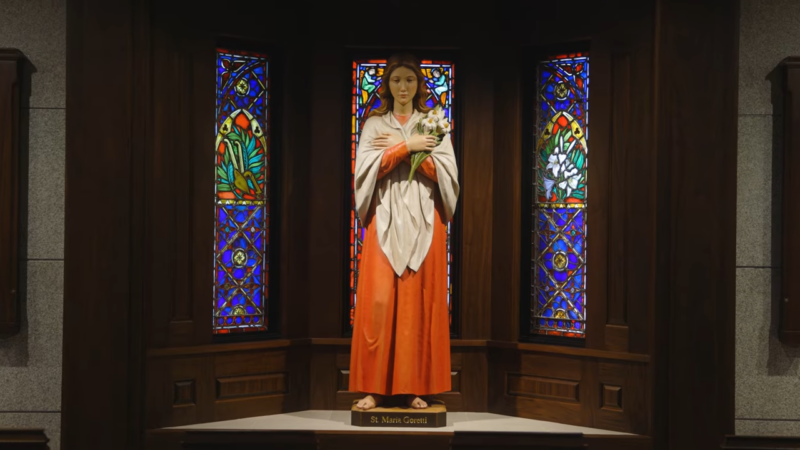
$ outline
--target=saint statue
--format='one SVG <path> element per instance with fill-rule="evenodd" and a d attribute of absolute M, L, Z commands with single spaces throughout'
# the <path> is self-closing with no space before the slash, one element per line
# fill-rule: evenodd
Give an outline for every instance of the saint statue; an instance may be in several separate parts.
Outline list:
<path fill-rule="evenodd" d="M 429 407 L 423 397 L 449 391 L 451 383 L 449 312 L 447 302 L 447 224 L 453 216 L 459 192 L 457 165 L 450 136 L 440 139 L 417 132 L 421 119 L 429 118 L 428 91 L 419 61 L 409 54 L 393 55 L 387 62 L 378 93 L 381 103 L 370 115 L 363 128 L 358 145 L 355 167 L 355 205 L 365 231 L 357 290 L 357 303 L 352 340 L 349 390 L 366 394 L 356 405 L 364 411 L 381 405 L 385 396 L 405 396 L 408 406 L 419 409 Z M 409 181 L 411 155 L 417 152 L 430 152 Z"/>

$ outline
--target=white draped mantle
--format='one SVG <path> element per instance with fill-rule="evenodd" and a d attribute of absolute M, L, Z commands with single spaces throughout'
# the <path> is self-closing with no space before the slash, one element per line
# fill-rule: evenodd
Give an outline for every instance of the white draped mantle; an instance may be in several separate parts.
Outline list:
<path fill-rule="evenodd" d="M 358 143 L 355 170 L 355 201 L 358 214 L 363 221 L 369 210 L 371 202 L 377 188 L 376 223 L 379 243 L 397 275 L 401 276 L 407 267 L 416 272 L 425 258 L 432 242 L 434 222 L 434 200 L 435 182 L 416 172 L 412 181 L 408 182 L 410 167 L 406 162 L 402 162 L 393 170 L 379 181 L 377 177 L 385 149 L 379 149 L 372 146 L 373 139 L 387 132 L 406 139 L 417 133 L 416 125 L 425 114 L 415 111 L 405 125 L 401 125 L 391 114 L 370 117 L 365 124 Z M 430 154 L 434 162 L 447 222 L 453 217 L 460 188 L 458 182 L 458 171 L 451 139 L 448 135 Z"/>

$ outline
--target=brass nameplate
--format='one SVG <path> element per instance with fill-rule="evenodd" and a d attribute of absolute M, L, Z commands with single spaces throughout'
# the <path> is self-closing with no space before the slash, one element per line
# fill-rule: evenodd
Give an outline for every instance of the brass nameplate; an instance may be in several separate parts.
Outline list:
<path fill-rule="evenodd" d="M 354 403 L 351 410 L 351 423 L 353 426 L 370 427 L 401 427 L 424 428 L 436 428 L 446 426 L 446 409 L 444 404 L 438 403 L 431 404 L 429 407 L 421 410 L 408 407 L 378 407 L 370 410 L 364 411 L 357 408 Z"/>

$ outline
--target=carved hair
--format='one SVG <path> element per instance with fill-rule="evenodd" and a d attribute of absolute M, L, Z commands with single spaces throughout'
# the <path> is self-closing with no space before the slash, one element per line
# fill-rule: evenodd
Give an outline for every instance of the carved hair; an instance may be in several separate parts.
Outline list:
<path fill-rule="evenodd" d="M 392 55 L 388 60 L 382 77 L 382 81 L 378 93 L 381 103 L 380 107 L 371 111 L 369 116 L 378 115 L 385 115 L 393 110 L 394 102 L 389 85 L 391 74 L 397 69 L 401 67 L 405 67 L 413 71 L 417 78 L 417 91 L 412 100 L 412 104 L 415 110 L 426 113 L 432 109 L 426 105 L 427 97 L 427 87 L 425 81 L 425 77 L 421 70 L 419 61 L 413 55 L 406 53 Z"/>

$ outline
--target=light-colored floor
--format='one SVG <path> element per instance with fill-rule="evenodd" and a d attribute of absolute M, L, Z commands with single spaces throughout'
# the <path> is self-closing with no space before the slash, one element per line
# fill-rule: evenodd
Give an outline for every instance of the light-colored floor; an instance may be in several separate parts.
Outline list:
<path fill-rule="evenodd" d="M 323 431 L 374 431 L 413 432 L 457 432 L 461 431 L 482 432 L 492 431 L 497 432 L 580 433 L 587 435 L 626 435 L 626 433 L 583 427 L 567 425 L 550 422 L 486 413 L 476 413 L 454 412 L 447 413 L 447 426 L 439 428 L 356 427 L 351 425 L 351 411 L 341 411 L 309 410 L 306 411 L 192 425 L 174 428 L 178 429 L 201 430 L 300 430 Z"/>

